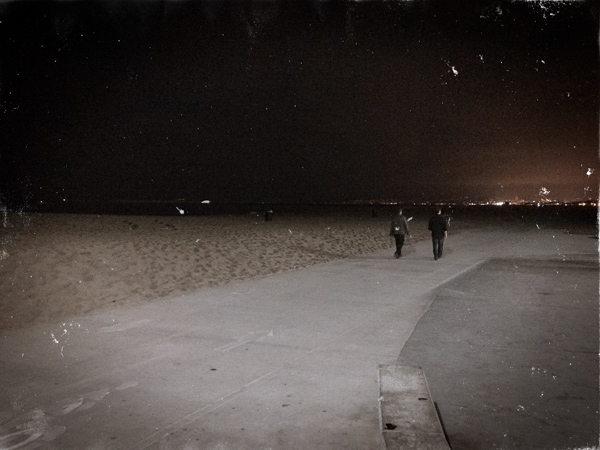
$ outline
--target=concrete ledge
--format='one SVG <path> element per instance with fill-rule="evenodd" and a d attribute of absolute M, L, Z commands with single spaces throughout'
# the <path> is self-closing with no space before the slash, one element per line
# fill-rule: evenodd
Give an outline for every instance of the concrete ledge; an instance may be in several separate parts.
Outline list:
<path fill-rule="evenodd" d="M 447 441 L 439 418 L 423 371 L 420 367 L 404 366 L 393 366 L 379 365 L 378 370 L 379 394 L 380 449 L 390 449 L 450 450 L 450 446 Z"/>

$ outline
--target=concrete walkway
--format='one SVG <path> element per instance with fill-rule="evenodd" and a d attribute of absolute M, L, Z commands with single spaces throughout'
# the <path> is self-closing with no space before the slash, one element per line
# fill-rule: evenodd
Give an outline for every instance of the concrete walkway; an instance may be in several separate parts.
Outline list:
<path fill-rule="evenodd" d="M 507 233 L 502 231 L 468 232 L 448 237 L 444 258 L 434 262 L 429 241 L 406 246 L 405 257 L 395 260 L 391 250 L 211 289 L 134 308 L 70 319 L 63 323 L 2 332 L 0 343 L 0 448 L 45 449 L 377 449 L 380 443 L 377 367 L 381 364 L 395 364 L 409 337 L 442 288 L 484 266 L 492 258 L 561 258 L 597 260 L 597 241 L 586 237 L 540 230 Z M 587 285 L 598 285 L 598 268 L 585 272 Z M 479 348 L 482 354 L 493 352 L 494 348 Z M 438 326 L 443 326 L 444 317 L 437 317 Z M 567 313 L 564 320 L 574 328 Z"/>
<path fill-rule="evenodd" d="M 553 236 L 550 247 L 527 255 L 504 254 L 486 261 L 475 270 L 444 285 L 404 346 L 398 361 L 399 365 L 414 364 L 423 369 L 444 422 L 448 438 L 454 450 L 483 449 L 526 449 L 530 450 L 599 448 L 598 293 L 598 257 L 585 251 L 590 243 L 581 238 L 563 241 L 564 236 Z"/>

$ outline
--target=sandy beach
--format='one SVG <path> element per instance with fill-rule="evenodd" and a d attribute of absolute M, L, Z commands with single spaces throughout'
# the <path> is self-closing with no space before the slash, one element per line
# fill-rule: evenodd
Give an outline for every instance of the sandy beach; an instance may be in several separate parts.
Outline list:
<path fill-rule="evenodd" d="M 152 301 L 238 280 L 244 280 L 383 249 L 392 246 L 392 240 L 388 235 L 388 217 L 358 219 L 351 217 L 280 217 L 268 222 L 258 215 L 193 217 L 48 214 L 15 214 L 7 216 L 3 227 L 0 267 L 0 308 L 0 328 L 17 328 L 30 324 L 67 319 L 74 316 Z M 424 223 L 413 222 L 413 239 L 421 239 L 426 235 Z"/>
<path fill-rule="evenodd" d="M 333 215 L 304 215 L 292 214 L 276 215 L 273 221 L 267 221 L 259 214 L 208 216 L 151 216 L 9 213 L 4 215 L 0 233 L 0 329 L 20 328 L 31 324 L 67 320 L 71 317 L 164 299 L 239 280 L 245 280 L 389 248 L 392 257 L 393 240 L 389 235 L 389 214 Z M 426 214 L 417 214 L 410 223 L 411 235 L 406 245 L 428 238 Z M 476 226 L 499 226 L 498 222 L 460 218 L 451 222 L 451 234 Z M 574 231 L 595 233 L 594 226 L 573 224 Z M 530 226 L 514 220 L 504 220 L 500 226 Z M 558 229 L 569 233 L 561 224 Z"/>

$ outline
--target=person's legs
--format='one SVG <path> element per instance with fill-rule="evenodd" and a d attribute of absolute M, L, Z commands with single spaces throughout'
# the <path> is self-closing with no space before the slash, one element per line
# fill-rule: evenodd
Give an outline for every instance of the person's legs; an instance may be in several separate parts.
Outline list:
<path fill-rule="evenodd" d="M 395 234 L 397 235 L 394 235 L 396 244 L 396 250 L 395 257 L 398 258 L 402 256 L 401 251 L 402 251 L 402 247 L 404 243 L 404 235 L 399 234 Z"/>
<path fill-rule="evenodd" d="M 433 249 L 434 259 L 438 260 L 438 249 L 439 239 L 438 239 L 434 237 L 432 239 Z"/>
<path fill-rule="evenodd" d="M 439 239 L 438 250 L 437 258 L 441 258 L 443 251 L 444 242 L 444 238 L 443 237 Z"/>

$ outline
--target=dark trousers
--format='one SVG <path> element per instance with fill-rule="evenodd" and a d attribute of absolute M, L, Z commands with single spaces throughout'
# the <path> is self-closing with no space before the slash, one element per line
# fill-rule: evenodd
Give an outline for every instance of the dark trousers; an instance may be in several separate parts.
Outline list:
<path fill-rule="evenodd" d="M 432 237 L 433 249 L 434 258 L 437 259 L 441 257 L 443 252 L 444 238 L 445 237 L 435 238 L 437 237 Z"/>
<path fill-rule="evenodd" d="M 405 236 L 406 235 L 400 234 L 396 234 L 394 235 L 396 246 L 396 253 L 399 255 L 401 255 L 401 251 L 404 244 Z"/>

